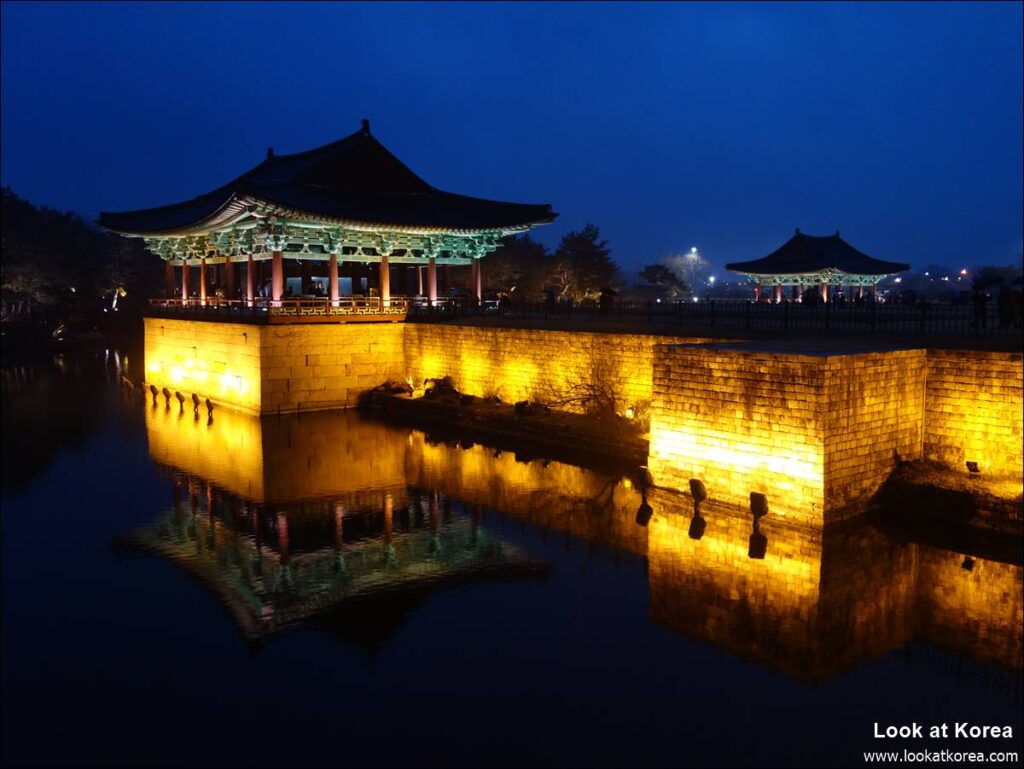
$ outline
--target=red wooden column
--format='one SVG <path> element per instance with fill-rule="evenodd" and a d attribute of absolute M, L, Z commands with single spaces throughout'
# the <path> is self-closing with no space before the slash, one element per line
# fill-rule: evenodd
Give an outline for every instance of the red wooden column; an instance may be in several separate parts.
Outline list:
<path fill-rule="evenodd" d="M 761 285 L 759 282 L 754 285 L 754 292 L 755 302 L 759 302 L 761 297 Z"/>
<path fill-rule="evenodd" d="M 859 299 L 863 299 L 864 293 L 864 287 L 861 283 L 858 287 L 857 295 Z"/>
<path fill-rule="evenodd" d="M 877 295 L 877 284 L 872 283 L 870 287 L 870 297 L 872 302 L 876 301 Z"/>
<path fill-rule="evenodd" d="M 379 291 L 381 304 L 381 308 L 390 306 L 390 270 L 388 257 L 382 254 L 379 269 Z"/>
<path fill-rule="evenodd" d="M 792 288 L 792 297 L 794 301 L 800 299 L 801 297 L 802 286 L 799 284 L 795 284 Z"/>
<path fill-rule="evenodd" d="M 234 265 L 230 257 L 226 257 L 224 268 L 225 275 L 224 284 L 224 290 L 225 298 L 230 300 L 235 298 L 235 272 Z"/>
<path fill-rule="evenodd" d="M 331 252 L 329 260 L 328 278 L 329 284 L 329 296 L 332 306 L 337 306 L 339 298 L 338 253 Z"/>
<path fill-rule="evenodd" d="M 781 303 L 783 299 L 783 287 L 780 283 L 775 286 L 775 303 Z"/>
<path fill-rule="evenodd" d="M 472 271 L 471 275 L 472 279 L 472 290 L 478 302 L 482 301 L 482 267 L 480 259 L 474 258 L 472 262 Z"/>
<path fill-rule="evenodd" d="M 187 260 L 184 260 L 182 264 L 182 297 L 183 303 L 186 303 L 189 298 L 189 273 L 190 267 Z"/>
<path fill-rule="evenodd" d="M 166 291 L 168 298 L 172 298 L 176 292 L 176 283 L 173 264 L 169 259 L 165 263 L 165 269 Z"/>
<path fill-rule="evenodd" d="M 201 261 L 200 272 L 200 298 L 201 304 L 205 305 L 207 296 L 207 265 L 206 260 L 204 257 Z"/>
<path fill-rule="evenodd" d="M 417 296 L 423 296 L 424 292 L 423 269 L 421 265 L 415 265 L 416 272 L 417 284 Z"/>
<path fill-rule="evenodd" d="M 284 279 L 283 256 L 282 251 L 274 251 L 272 254 L 272 299 L 276 302 L 280 302 L 284 293 Z"/>
<path fill-rule="evenodd" d="M 255 263 L 252 254 L 250 253 L 247 260 L 246 281 L 246 297 L 250 306 L 253 306 L 255 294 L 254 295 L 255 277 L 254 271 L 255 269 Z"/>
<path fill-rule="evenodd" d="M 437 271 L 435 258 L 431 257 L 428 262 L 427 271 L 427 299 L 432 306 L 437 301 Z"/>
<path fill-rule="evenodd" d="M 821 284 L 821 297 L 823 302 L 829 302 L 829 285 L 826 281 Z"/>

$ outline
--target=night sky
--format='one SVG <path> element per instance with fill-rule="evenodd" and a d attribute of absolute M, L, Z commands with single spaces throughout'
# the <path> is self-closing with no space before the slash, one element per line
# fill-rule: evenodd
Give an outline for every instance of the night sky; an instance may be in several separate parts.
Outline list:
<path fill-rule="evenodd" d="M 24 198 L 94 218 L 100 210 L 125 210 L 175 202 L 209 191 L 261 161 L 269 145 L 281 154 L 309 149 L 354 132 L 364 116 L 379 139 L 425 180 L 448 191 L 522 202 L 550 202 L 561 217 L 536 235 L 553 247 L 562 233 L 591 221 L 599 226 L 626 269 L 696 245 L 715 265 L 763 256 L 791 236 L 795 227 L 816 235 L 840 231 L 852 244 L 881 259 L 960 266 L 1018 263 L 1022 253 L 1022 4 L 681 4 L 677 5 L 547 4 L 73 4 L 4 2 L 2 9 L 2 180 Z"/>

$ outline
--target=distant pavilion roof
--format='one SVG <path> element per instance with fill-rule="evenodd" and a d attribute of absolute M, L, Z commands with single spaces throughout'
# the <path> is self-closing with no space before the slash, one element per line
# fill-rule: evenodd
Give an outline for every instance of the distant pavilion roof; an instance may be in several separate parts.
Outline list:
<path fill-rule="evenodd" d="M 842 239 L 838 231 L 832 236 L 813 236 L 801 233 L 798 228 L 795 235 L 779 248 L 765 257 L 755 260 L 726 264 L 726 270 L 753 275 L 795 275 L 834 272 L 840 272 L 852 275 L 882 276 L 906 271 L 910 268 L 909 264 L 880 260 L 862 253 Z"/>
<path fill-rule="evenodd" d="M 416 175 L 371 135 L 368 121 L 364 120 L 361 130 L 331 144 L 295 154 L 275 156 L 271 148 L 263 162 L 222 187 L 201 196 L 177 204 L 126 212 L 101 212 L 98 222 L 103 228 L 126 235 L 148 236 L 197 234 L 228 226 L 258 208 L 289 218 L 368 228 L 372 227 L 424 232 L 502 230 L 512 231 L 551 221 L 557 216 L 548 204 L 522 204 L 489 200 L 445 192 L 435 188 Z"/>

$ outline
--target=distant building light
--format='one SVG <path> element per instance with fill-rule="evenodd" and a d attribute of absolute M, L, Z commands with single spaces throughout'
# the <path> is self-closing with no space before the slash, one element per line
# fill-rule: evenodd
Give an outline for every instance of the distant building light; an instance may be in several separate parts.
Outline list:
<path fill-rule="evenodd" d="M 896 282 L 897 284 L 902 282 L 902 278 L 900 277 L 896 277 L 894 280 L 895 284 Z"/>
<path fill-rule="evenodd" d="M 967 268 L 963 268 L 960 272 L 961 275 L 967 275 L 968 271 Z"/>
<path fill-rule="evenodd" d="M 691 247 L 691 252 L 692 254 L 696 254 L 697 252 L 697 247 Z"/>

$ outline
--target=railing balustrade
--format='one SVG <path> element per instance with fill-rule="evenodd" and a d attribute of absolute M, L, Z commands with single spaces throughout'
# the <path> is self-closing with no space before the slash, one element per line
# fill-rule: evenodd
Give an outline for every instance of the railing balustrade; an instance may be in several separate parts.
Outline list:
<path fill-rule="evenodd" d="M 843 332 L 975 335 L 1021 334 L 1020 312 L 1003 307 L 993 300 L 980 307 L 971 302 L 929 302 L 912 305 L 879 302 L 777 303 L 736 300 L 711 300 L 668 302 L 513 302 L 485 301 L 479 304 L 472 298 L 452 297 L 438 300 L 432 304 L 417 297 L 411 302 L 409 316 L 410 320 L 431 322 L 470 316 L 493 315 L 514 318 L 616 321 L 800 332 Z"/>
<path fill-rule="evenodd" d="M 292 297 L 275 300 L 262 297 L 251 299 L 227 299 L 212 297 L 204 300 L 197 298 L 162 298 L 149 300 L 150 314 L 158 316 L 234 319 L 262 322 L 314 322 L 319 319 L 333 317 L 358 319 L 362 317 L 367 320 L 404 318 L 409 310 L 411 299 L 404 297 L 392 297 L 386 300 L 375 296 L 359 296 L 351 295 L 334 300 L 318 297 Z"/>

